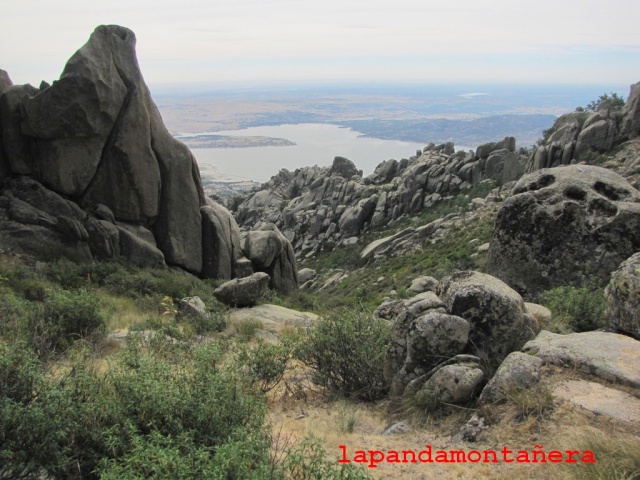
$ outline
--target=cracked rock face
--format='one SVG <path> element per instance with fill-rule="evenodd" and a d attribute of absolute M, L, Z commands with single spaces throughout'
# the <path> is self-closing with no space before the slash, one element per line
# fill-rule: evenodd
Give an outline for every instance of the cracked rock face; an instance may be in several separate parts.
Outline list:
<path fill-rule="evenodd" d="M 563 285 L 578 285 L 594 280 L 603 287 L 608 282 L 610 273 L 624 260 L 640 249 L 640 193 L 622 177 L 609 170 L 594 166 L 572 165 L 550 169 L 545 169 L 523 176 L 514 187 L 514 195 L 506 200 L 498 213 L 490 249 L 489 272 L 509 284 L 526 298 L 535 298 L 540 292 Z"/>
<path fill-rule="evenodd" d="M 237 222 L 225 208 L 205 198 L 196 162 L 190 150 L 169 133 L 145 83 L 136 58 L 136 39 L 132 30 L 116 25 L 96 27 L 86 44 L 69 59 L 59 80 L 36 88 L 29 85 L 13 85 L 7 73 L 0 70 L 0 242 L 0 249 L 49 259 L 61 256 L 80 261 L 123 257 L 140 266 L 175 266 L 204 277 L 226 279 L 251 275 L 254 269 L 242 250 Z M 289 241 L 281 235 L 279 252 L 268 263 L 259 267 L 272 275 L 272 287 L 286 293 L 298 288 L 295 260 Z"/>
<path fill-rule="evenodd" d="M 113 25 L 96 27 L 88 42 L 71 57 L 58 81 L 39 90 L 22 86 L 10 87 L 2 98 L 19 100 L 19 107 L 2 114 L 2 136 L 12 173 L 27 174 L 55 192 L 73 199 L 85 209 L 90 210 L 100 203 L 112 211 L 116 220 L 140 225 L 152 230 L 158 247 L 168 263 L 199 273 L 202 267 L 202 239 L 200 207 L 204 202 L 199 176 L 191 153 L 186 146 L 173 139 L 165 127 L 139 69 L 135 51 L 136 38 L 133 32 L 123 27 Z"/>

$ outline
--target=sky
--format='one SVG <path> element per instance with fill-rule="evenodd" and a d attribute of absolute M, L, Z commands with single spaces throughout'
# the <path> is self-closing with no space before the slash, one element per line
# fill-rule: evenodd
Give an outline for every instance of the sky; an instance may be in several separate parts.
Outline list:
<path fill-rule="evenodd" d="M 155 0 L 55 0 L 0 0 L 0 68 L 7 70 L 15 84 L 57 80 L 68 58 L 86 42 L 94 28 L 101 24 L 120 24 L 136 32 L 138 61 L 149 86 L 196 83 L 226 86 L 295 83 L 448 83 L 589 84 L 610 85 L 612 91 L 640 81 L 640 0 L 407 0 Z"/>

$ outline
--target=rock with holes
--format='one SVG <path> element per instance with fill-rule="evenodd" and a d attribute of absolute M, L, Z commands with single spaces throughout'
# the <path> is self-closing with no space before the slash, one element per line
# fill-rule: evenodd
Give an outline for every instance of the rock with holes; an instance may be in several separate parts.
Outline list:
<path fill-rule="evenodd" d="M 514 195 L 506 200 L 498 213 L 489 254 L 488 271 L 507 283 L 528 299 L 535 298 L 540 292 L 563 285 L 581 285 L 588 281 L 594 281 L 602 286 L 607 284 L 610 274 L 627 258 L 640 249 L 640 192 L 632 187 L 624 178 L 609 170 L 595 166 L 572 165 L 551 169 L 543 169 L 524 176 L 517 183 L 513 191 Z"/>

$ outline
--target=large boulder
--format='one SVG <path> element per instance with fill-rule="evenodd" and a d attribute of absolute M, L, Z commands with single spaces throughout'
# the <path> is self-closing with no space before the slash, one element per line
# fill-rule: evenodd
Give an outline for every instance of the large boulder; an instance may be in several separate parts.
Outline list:
<path fill-rule="evenodd" d="M 442 313 L 432 310 L 414 320 L 411 324 L 406 338 L 407 344 L 407 356 L 405 360 L 405 368 L 411 365 L 419 365 L 423 368 L 429 369 L 447 359 L 448 359 L 465 350 L 469 338 L 470 324 L 462 317 Z"/>
<path fill-rule="evenodd" d="M 263 224 L 260 229 L 248 232 L 245 237 L 244 250 L 247 257 L 252 263 L 254 270 L 268 273 L 270 277 L 270 287 L 278 292 L 286 295 L 295 291 L 299 288 L 297 267 L 295 253 L 291 244 L 285 236 L 272 224 Z"/>
<path fill-rule="evenodd" d="M 435 408 L 442 402 L 463 404 L 468 402 L 480 393 L 481 387 L 485 379 L 485 375 L 479 358 L 472 355 L 461 354 L 454 356 L 438 365 L 425 374 L 411 381 L 407 386 L 404 392 L 405 396 L 415 395 L 422 402 Z"/>
<path fill-rule="evenodd" d="M 29 144 L 29 138 L 23 134 L 21 127 L 23 119 L 22 106 L 25 101 L 39 93 L 38 89 L 28 84 L 26 85 L 17 85 L 9 87 L 0 97 L 0 113 L 1 135 L 4 153 L 6 156 L 6 162 L 9 172 L 15 174 L 31 174 L 35 171 L 33 165 L 34 161 L 30 154 L 31 148 Z"/>
<path fill-rule="evenodd" d="M 205 206 L 201 207 L 203 236 L 203 262 L 202 273 L 204 277 L 228 280 L 235 277 L 244 276 L 240 274 L 239 262 L 243 257 L 240 235 L 240 231 L 230 212 L 225 208 L 208 199 Z"/>
<path fill-rule="evenodd" d="M 61 256 L 79 262 L 91 262 L 93 258 L 89 244 L 89 235 L 83 224 L 88 216 L 77 205 L 48 190 L 36 181 L 28 177 L 19 177 L 6 179 L 4 189 L 0 197 L 0 248 L 7 251 L 35 256 L 40 259 L 52 260 Z"/>
<path fill-rule="evenodd" d="M 595 331 L 564 335 L 552 333 L 544 330 L 534 339 L 523 346 L 522 351 L 542 359 L 543 363 L 569 367 L 598 377 L 604 380 L 630 386 L 636 389 L 640 389 L 640 342 L 630 337 L 615 333 Z"/>
<path fill-rule="evenodd" d="M 487 384 L 483 390 L 479 400 L 482 402 L 491 403 L 500 401 L 505 399 L 510 392 L 529 388 L 537 384 L 540 379 L 540 369 L 543 363 L 540 358 L 520 352 L 511 352 L 507 357 Z"/>
<path fill-rule="evenodd" d="M 455 351 L 455 344 L 465 341 L 465 325 L 460 325 L 458 318 L 448 318 L 443 303 L 434 292 L 424 292 L 410 299 L 393 301 L 380 305 L 376 311 L 376 315 L 387 320 L 393 320 L 390 336 L 390 342 L 385 356 L 383 369 L 385 379 L 391 386 L 391 395 L 401 395 L 408 383 L 426 372 L 444 359 L 432 357 L 429 347 L 435 345 L 441 355 L 447 350 L 450 356 L 459 352 Z M 438 331 L 437 339 L 423 338 L 422 333 L 429 332 Z M 446 332 L 457 330 L 456 337 L 459 341 L 449 341 Z M 421 325 L 416 329 L 413 323 L 419 319 Z M 445 315 L 436 318 L 432 314 Z"/>
<path fill-rule="evenodd" d="M 214 296 L 221 302 L 234 307 L 249 307 L 255 305 L 263 297 L 267 290 L 270 278 L 269 275 L 263 272 L 258 272 L 246 277 L 233 279 L 223 284 L 214 290 Z"/>
<path fill-rule="evenodd" d="M 449 313 L 464 318 L 470 325 L 469 339 L 467 352 L 484 359 L 494 365 L 499 365 L 510 352 L 518 350 L 529 340 L 533 339 L 539 331 L 537 320 L 527 312 L 522 298 L 519 294 L 497 278 L 478 272 L 458 272 L 442 280 L 437 291 L 439 296 L 445 304 Z"/>
<path fill-rule="evenodd" d="M 336 156 L 329 172 L 330 175 L 338 175 L 344 178 L 349 179 L 355 175 L 362 174 L 356 167 L 354 163 L 350 160 L 344 157 Z"/>
<path fill-rule="evenodd" d="M 605 314 L 607 327 L 617 331 L 631 335 L 640 340 L 640 252 L 635 254 L 621 264 L 619 268 L 612 274 L 611 279 L 605 291 L 607 305 Z"/>
<path fill-rule="evenodd" d="M 536 318 L 527 312 L 522 297 L 498 279 L 478 272 L 460 272 L 442 280 L 436 289 L 437 293 L 427 291 L 407 300 L 400 300 L 383 304 L 376 311 L 376 315 L 393 321 L 389 343 L 384 362 L 384 378 L 390 385 L 390 395 L 395 396 L 416 393 L 435 372 L 435 368 L 460 361 L 464 363 L 471 357 L 474 364 L 479 357 L 489 365 L 498 366 L 508 354 L 519 349 L 529 340 L 533 339 L 539 330 Z M 471 391 L 475 392 L 484 376 L 475 371 L 479 367 L 475 365 L 471 368 L 469 388 L 464 387 L 465 395 L 450 394 L 457 402 Z M 465 378 L 467 366 L 451 368 L 446 378 Z M 431 386 L 437 389 L 443 386 L 439 383 Z"/>
<path fill-rule="evenodd" d="M 4 80 L 0 102 L 0 114 L 2 149 L 7 158 L 0 158 L 0 167 L 8 165 L 9 172 L 0 171 L 0 176 L 29 175 L 53 192 L 76 200 L 86 211 L 94 211 L 99 204 L 112 211 L 114 221 L 142 226 L 152 231 L 151 247 L 159 249 L 168 263 L 199 274 L 202 269 L 202 220 L 200 208 L 204 203 L 204 196 L 195 160 L 187 147 L 173 138 L 166 129 L 143 78 L 136 58 L 134 33 L 126 28 L 112 25 L 97 27 L 86 44 L 73 55 L 65 67 L 61 78 L 50 86 L 45 84 L 39 89 L 29 86 L 9 86 Z M 99 246 L 100 227 L 93 223 L 92 244 Z M 138 250 L 137 240 L 126 237 L 128 250 Z M 102 250 L 101 256 L 110 256 L 109 245 L 96 247 Z M 159 255 L 154 255 L 153 263 L 158 264 Z"/>
<path fill-rule="evenodd" d="M 506 199 L 498 213 L 490 246 L 488 271 L 509 284 L 528 299 L 535 298 L 540 292 L 563 285 L 582 285 L 587 278 L 603 286 L 608 282 L 610 273 L 624 260 L 640 249 L 640 193 L 623 178 L 607 169 L 593 166 L 572 165 L 553 169 L 544 169 L 524 176 L 515 184 L 513 196 Z"/>
<path fill-rule="evenodd" d="M 5 178 L 9 176 L 10 172 L 7 159 L 2 146 L 2 115 L 0 110 L 0 182 L 2 182 Z M 5 70 L 0 69 L 0 98 L 4 92 L 10 88 L 13 84 L 8 74 Z"/>
<path fill-rule="evenodd" d="M 584 158 L 589 152 L 594 151 L 601 153 L 610 150 L 613 146 L 615 138 L 616 126 L 614 121 L 596 112 L 588 118 L 578 136 L 576 143 L 575 150 L 573 154 L 574 158 L 579 160 Z"/>

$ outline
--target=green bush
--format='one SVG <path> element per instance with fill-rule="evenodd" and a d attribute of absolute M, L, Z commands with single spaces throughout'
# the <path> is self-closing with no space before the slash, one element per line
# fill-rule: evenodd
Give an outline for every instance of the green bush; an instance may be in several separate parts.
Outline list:
<path fill-rule="evenodd" d="M 187 318 L 186 323 L 190 325 L 195 335 L 205 335 L 214 332 L 221 332 L 226 328 L 227 324 L 225 317 L 222 313 L 216 312 L 208 312 L 208 315 L 194 315 Z"/>
<path fill-rule="evenodd" d="M 262 457 L 268 444 L 264 435 L 257 433 L 239 438 L 231 438 L 224 444 L 218 447 L 215 453 L 208 446 L 195 446 L 192 439 L 187 433 L 176 437 L 166 436 L 155 430 L 148 435 L 141 435 L 133 426 L 128 425 L 131 447 L 123 457 L 116 459 L 102 459 L 98 469 L 101 480 L 142 479 L 168 480 L 181 479 L 223 480 L 230 479 L 250 479 L 261 480 L 269 477 L 270 466 Z M 110 439 L 117 444 L 120 440 L 120 435 L 116 432 Z"/>
<path fill-rule="evenodd" d="M 0 342 L 0 478 L 23 479 L 41 478 L 43 469 L 52 475 L 71 468 L 72 461 L 71 452 L 65 443 L 73 421 L 73 411 L 69 409 L 69 398 L 61 387 L 47 378 L 36 355 L 23 343 L 8 345 Z"/>
<path fill-rule="evenodd" d="M 360 467 L 345 463 L 339 464 L 336 458 L 327 458 L 327 454 L 319 440 L 313 437 L 307 437 L 298 445 L 287 450 L 285 459 L 283 463 L 283 467 L 285 478 L 293 480 L 367 480 L 372 478 L 367 471 Z"/>
<path fill-rule="evenodd" d="M 265 473 L 273 468 L 269 453 L 270 438 L 264 427 L 265 400 L 230 363 L 223 361 L 224 351 L 215 343 L 208 341 L 168 360 L 132 344 L 117 357 L 106 373 L 98 374 L 92 367 L 88 351 L 71 352 L 69 368 L 53 376 L 46 374 L 36 355 L 25 345 L 8 346 L 0 343 L 0 478 L 67 478 L 71 479 L 114 478 L 151 478 L 254 479 L 269 478 Z"/>
<path fill-rule="evenodd" d="M 538 299 L 540 303 L 548 307 L 553 313 L 553 328 L 561 333 L 567 333 L 562 330 L 566 324 L 574 332 L 582 332 L 595 330 L 604 326 L 604 313 L 606 305 L 603 290 L 594 288 L 565 286 L 552 289 L 542 293 Z"/>
<path fill-rule="evenodd" d="M 259 387 L 261 391 L 266 393 L 275 387 L 282 379 L 287 369 L 294 347 L 293 341 L 286 337 L 276 344 L 269 343 L 261 338 L 256 338 L 254 347 L 250 347 L 245 344 L 240 344 L 236 359 L 242 371 L 246 372 L 249 378 L 253 380 Z"/>
<path fill-rule="evenodd" d="M 208 306 L 217 305 L 218 303 L 213 296 L 213 282 L 206 280 L 202 280 L 185 272 L 172 269 L 140 269 L 133 267 L 125 269 L 118 269 L 105 275 L 101 285 L 114 294 L 121 295 L 136 299 L 145 297 L 170 296 L 176 303 L 184 297 L 199 296 Z"/>
<path fill-rule="evenodd" d="M 91 264 L 78 264 L 68 259 L 62 258 L 44 264 L 44 270 L 47 278 L 61 287 L 65 289 L 77 289 L 88 286 L 91 282 L 91 274 L 92 268 Z"/>
<path fill-rule="evenodd" d="M 618 110 L 622 108 L 625 104 L 625 98 L 615 92 L 611 92 L 610 94 L 605 93 L 600 95 L 598 99 L 590 102 L 584 109 L 585 111 L 590 112 L 596 112 L 600 106 L 603 102 L 608 101 L 610 105 L 613 110 Z"/>
<path fill-rule="evenodd" d="M 42 305 L 37 305 L 35 310 L 27 320 L 30 342 L 39 355 L 44 356 L 65 350 L 76 340 L 83 338 L 90 338 L 94 339 L 104 334 L 106 328 L 104 315 L 101 310 L 98 297 L 90 291 L 83 289 L 72 291 L 55 289 L 51 292 Z"/>
<path fill-rule="evenodd" d="M 37 273 L 34 268 L 30 267 L 19 261 L 8 261 L 5 259 L 2 263 L 2 267 L 0 271 L 2 277 L 1 286 L 3 291 L 12 291 L 17 295 L 27 300 L 34 301 L 43 301 L 46 297 L 51 288 L 51 286 L 42 275 Z"/>
<path fill-rule="evenodd" d="M 384 395 L 388 388 L 383 377 L 383 360 L 389 339 L 390 323 L 361 311 L 345 309 L 322 318 L 310 328 L 306 337 L 298 345 L 296 356 L 306 365 L 314 370 L 315 381 L 337 395 L 353 396 L 363 400 L 374 400 Z"/>

